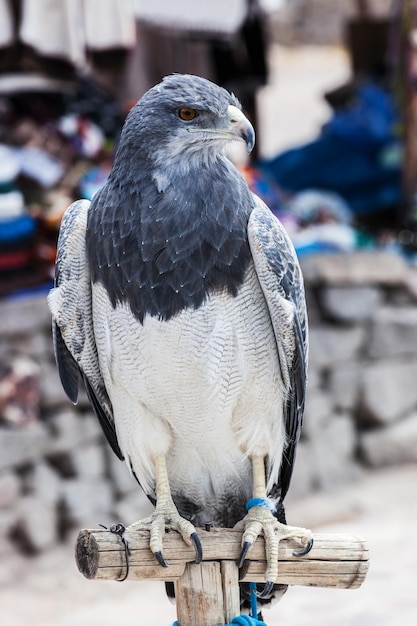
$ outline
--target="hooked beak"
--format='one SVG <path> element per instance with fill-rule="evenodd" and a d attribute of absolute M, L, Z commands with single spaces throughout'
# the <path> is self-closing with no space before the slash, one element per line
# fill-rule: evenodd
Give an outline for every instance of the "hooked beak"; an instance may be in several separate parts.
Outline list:
<path fill-rule="evenodd" d="M 228 125 L 224 128 L 214 127 L 208 128 L 194 127 L 190 127 L 186 130 L 191 133 L 203 134 L 209 137 L 216 138 L 223 138 L 226 140 L 237 140 L 244 141 L 246 144 L 248 153 L 252 152 L 255 142 L 255 133 L 251 124 L 239 108 L 233 105 L 229 105 L 227 111 Z"/>
<path fill-rule="evenodd" d="M 255 142 L 255 133 L 252 125 L 242 112 L 242 111 L 233 105 L 229 105 L 228 109 L 229 129 L 230 133 L 238 139 L 243 140 L 246 144 L 248 153 L 252 152 Z"/>

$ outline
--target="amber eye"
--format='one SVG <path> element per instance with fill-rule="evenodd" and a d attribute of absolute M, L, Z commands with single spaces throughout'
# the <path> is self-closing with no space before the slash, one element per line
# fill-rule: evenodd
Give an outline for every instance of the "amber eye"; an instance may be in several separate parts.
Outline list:
<path fill-rule="evenodd" d="M 197 111 L 196 110 L 192 108 L 185 107 L 180 109 L 179 108 L 178 114 L 181 119 L 185 121 L 189 121 L 193 120 L 196 116 L 197 115 Z"/>

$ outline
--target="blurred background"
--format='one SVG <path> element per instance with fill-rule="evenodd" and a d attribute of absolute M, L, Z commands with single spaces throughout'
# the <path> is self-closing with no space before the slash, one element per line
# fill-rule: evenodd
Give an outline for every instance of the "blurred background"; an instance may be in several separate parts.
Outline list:
<path fill-rule="evenodd" d="M 72 551 L 78 529 L 121 521 L 127 525 L 150 510 L 139 488 L 105 442 L 84 394 L 74 408 L 63 394 L 54 363 L 46 296 L 52 284 L 57 235 L 62 214 L 74 198 L 90 198 L 108 176 L 124 118 L 132 105 L 150 87 L 171 71 L 202 75 L 236 93 L 257 130 L 257 146 L 250 160 L 231 154 L 253 190 L 262 197 L 287 228 L 301 261 L 307 290 L 310 325 L 309 385 L 304 429 L 287 506 L 289 522 L 328 532 L 353 532 L 365 537 L 371 548 L 371 568 L 366 582 L 358 592 L 295 587 L 264 617 L 267 624 L 366 626 L 410 626 L 417 623 L 417 553 L 413 543 L 417 498 L 417 0 L 151 0 L 0 0 L 0 616 L 4 626 L 122 626 L 171 624 L 176 610 L 166 601 L 162 584 L 88 582 L 76 571 Z"/>

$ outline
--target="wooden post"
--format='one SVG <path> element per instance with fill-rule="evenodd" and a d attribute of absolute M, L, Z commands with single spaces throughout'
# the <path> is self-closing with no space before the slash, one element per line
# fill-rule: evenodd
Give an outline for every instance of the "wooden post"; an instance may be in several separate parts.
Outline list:
<path fill-rule="evenodd" d="M 186 565 L 184 573 L 175 583 L 175 588 L 178 623 L 182 626 L 203 626 L 230 623 L 232 619 L 240 614 L 238 578 L 238 570 L 237 565 L 229 561 L 207 561 L 200 564 L 190 563 Z"/>
<path fill-rule="evenodd" d="M 238 581 L 265 582 L 265 551 L 263 537 L 258 538 L 249 555 L 244 568 L 239 572 L 236 563 L 241 547 L 241 531 L 213 528 L 209 531 L 198 528 L 203 550 L 203 562 L 198 565 L 194 563 L 194 549 L 185 545 L 180 536 L 174 532 L 166 533 L 164 540 L 164 557 L 169 564 L 168 568 L 160 568 L 149 548 L 149 532 L 135 531 L 125 532 L 129 547 L 128 580 L 157 580 L 175 582 L 178 623 L 182 626 L 216 626 L 230 622 L 240 613 Z M 293 551 L 301 548 L 293 539 L 281 540 L 278 561 L 279 571 L 276 583 L 350 589 L 358 588 L 365 579 L 369 563 L 366 542 L 358 536 L 346 534 L 314 534 L 314 548 L 304 557 L 295 557 Z M 76 559 L 79 570 L 86 578 L 96 580 L 123 580 L 127 573 L 125 547 L 118 535 L 105 530 L 82 530 L 79 534 L 76 546 Z"/>

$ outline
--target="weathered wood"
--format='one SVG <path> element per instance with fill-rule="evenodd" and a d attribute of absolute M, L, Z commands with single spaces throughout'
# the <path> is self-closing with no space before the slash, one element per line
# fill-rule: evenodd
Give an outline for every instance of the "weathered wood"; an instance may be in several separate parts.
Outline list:
<path fill-rule="evenodd" d="M 175 583 L 175 589 L 178 623 L 182 626 L 206 626 L 229 623 L 240 613 L 240 605 L 238 581 L 238 569 L 236 563 L 232 561 L 205 561 L 198 565 L 194 563 L 187 563 L 184 573 Z"/>
<path fill-rule="evenodd" d="M 204 626 L 214 624 L 225 624 L 222 578 L 220 562 L 210 561 L 203 564 L 187 563 L 184 573 L 175 583 L 175 589 L 178 623 L 182 626 Z M 238 615 L 238 609 L 234 616 Z"/>
<path fill-rule="evenodd" d="M 223 595 L 224 619 L 224 623 L 228 623 L 232 622 L 232 619 L 238 615 L 240 610 L 240 598 L 238 582 L 239 582 L 239 571 L 236 562 L 222 560 L 220 564 L 221 568 Z"/>
<path fill-rule="evenodd" d="M 368 549 L 364 540 L 354 535 L 344 534 L 314 534 L 314 548 L 304 557 L 294 557 L 293 552 L 301 547 L 293 540 L 283 540 L 280 545 L 278 562 L 279 572 L 277 582 L 292 585 L 301 585 L 350 589 L 359 587 L 365 579 L 368 568 Z M 194 549 L 187 546 L 176 532 L 166 533 L 164 540 L 164 557 L 169 564 L 169 568 L 160 568 L 149 549 L 149 536 L 148 532 L 134 531 L 126 532 L 125 536 L 129 544 L 129 580 L 160 580 L 177 582 L 185 573 L 188 563 L 193 563 L 195 557 Z M 87 579 L 120 580 L 124 578 L 126 573 L 126 561 L 125 548 L 119 536 L 104 530 L 84 530 L 79 533 L 76 548 L 76 559 L 79 570 Z M 198 530 L 202 545 L 204 561 L 233 562 L 237 560 L 241 547 L 241 532 L 230 529 L 213 529 L 209 531 L 202 529 Z M 239 575 L 242 581 L 263 582 L 265 574 L 265 555 L 263 538 L 260 537 L 250 552 L 247 568 L 243 568 Z M 231 605 L 230 611 L 235 611 L 236 598 L 228 598 L 224 600 Z M 223 565 L 224 572 L 233 577 L 233 569 Z M 186 577 L 191 575 L 191 570 L 187 569 Z"/>

